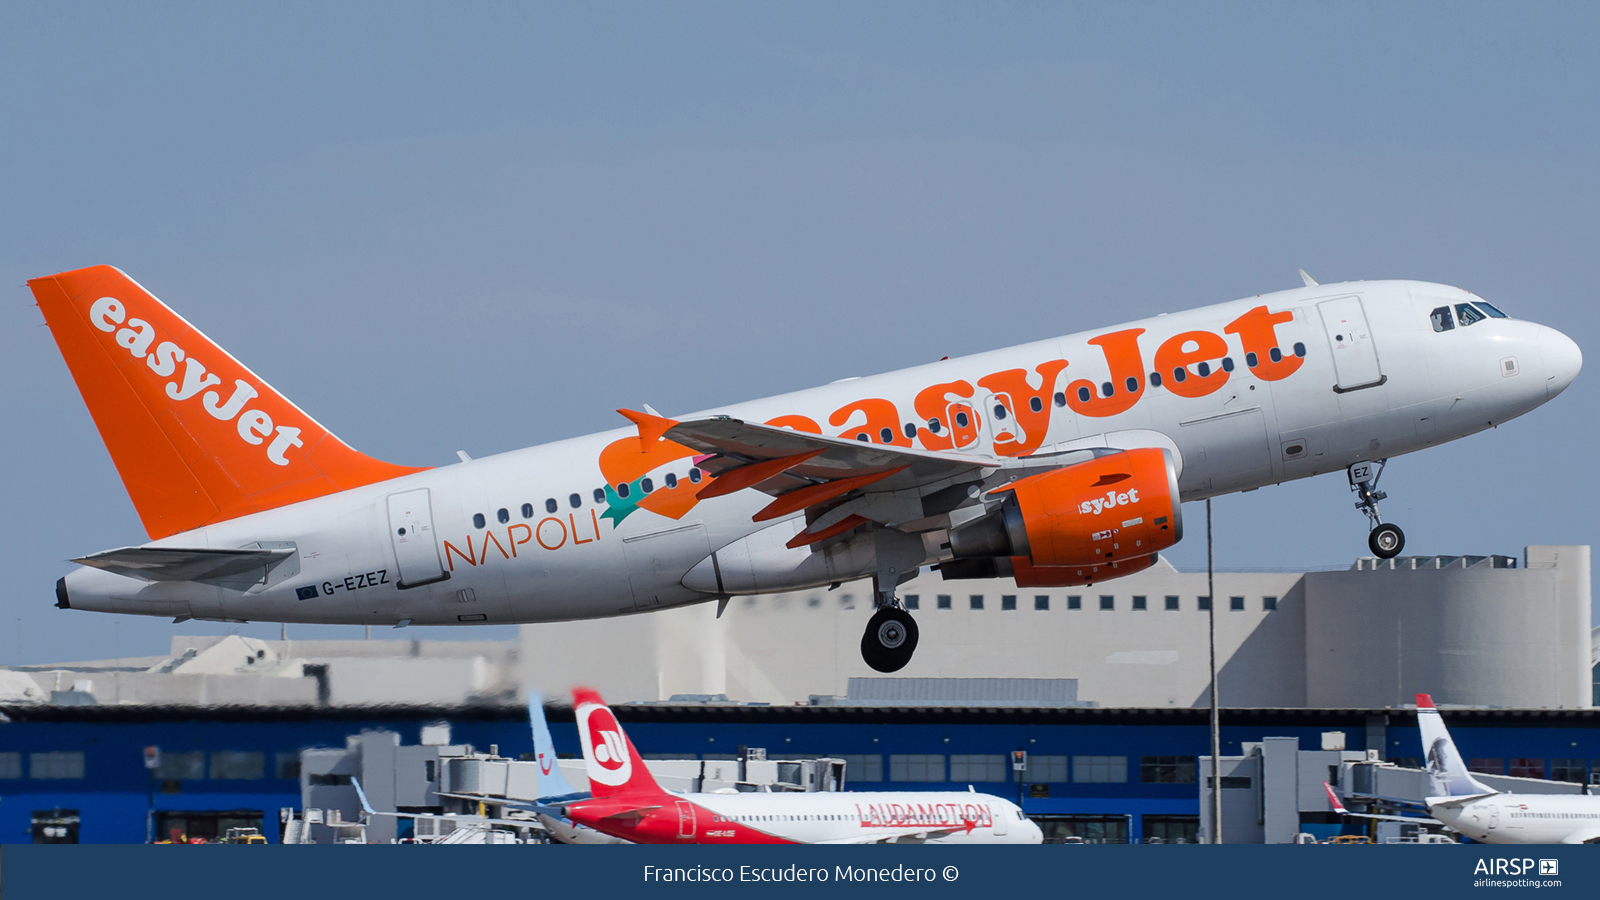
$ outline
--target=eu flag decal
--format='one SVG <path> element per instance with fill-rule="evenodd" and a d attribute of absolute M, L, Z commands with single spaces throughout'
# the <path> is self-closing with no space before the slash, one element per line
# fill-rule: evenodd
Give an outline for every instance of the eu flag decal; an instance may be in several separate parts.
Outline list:
<path fill-rule="evenodd" d="M 304 586 L 296 589 L 297 599 L 302 601 L 316 598 L 318 594 L 318 589 L 314 586 Z"/>

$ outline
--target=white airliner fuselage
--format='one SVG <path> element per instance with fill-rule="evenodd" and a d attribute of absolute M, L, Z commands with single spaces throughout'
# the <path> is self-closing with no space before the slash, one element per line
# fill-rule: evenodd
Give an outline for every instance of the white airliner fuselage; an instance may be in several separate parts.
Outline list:
<path fill-rule="evenodd" d="M 817 506 L 752 521 L 774 498 L 754 489 L 697 499 L 710 473 L 699 468 L 710 454 L 646 439 L 646 424 L 402 475 L 173 533 L 146 547 L 282 549 L 287 557 L 254 582 L 130 577 L 130 569 L 79 568 L 57 586 L 61 604 L 75 609 L 218 620 L 385 624 L 525 623 L 599 617 L 653 610 L 730 595 L 806 588 L 869 576 L 904 579 L 906 571 L 951 560 L 950 529 L 994 509 L 995 488 L 1119 448 L 1162 448 L 1183 501 L 1246 490 L 1399 456 L 1498 425 L 1544 404 L 1567 386 L 1581 369 L 1581 351 L 1551 327 L 1511 318 L 1461 289 L 1421 282 L 1387 281 L 1308 286 L 720 408 L 658 422 L 714 427 L 718 417 L 858 443 L 904 460 L 956 461 L 969 469 L 941 480 L 893 478 L 844 496 L 862 526 L 793 548 L 821 526 Z M 239 436 L 268 450 L 269 416 L 222 405 L 225 395 L 206 394 L 211 416 L 237 415 Z M 88 312 L 116 356 L 104 302 Z M 167 386 L 167 396 L 182 397 L 181 370 Z M 886 567 L 889 537 L 900 568 Z"/>

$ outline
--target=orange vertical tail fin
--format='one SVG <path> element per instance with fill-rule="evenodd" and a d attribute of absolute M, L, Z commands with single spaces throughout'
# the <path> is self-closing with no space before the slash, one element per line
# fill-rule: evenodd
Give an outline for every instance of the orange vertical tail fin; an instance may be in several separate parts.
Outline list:
<path fill-rule="evenodd" d="M 353 450 L 123 273 L 111 266 L 98 266 L 31 280 L 29 284 L 146 529 L 153 538 L 420 471 L 376 460 Z"/>

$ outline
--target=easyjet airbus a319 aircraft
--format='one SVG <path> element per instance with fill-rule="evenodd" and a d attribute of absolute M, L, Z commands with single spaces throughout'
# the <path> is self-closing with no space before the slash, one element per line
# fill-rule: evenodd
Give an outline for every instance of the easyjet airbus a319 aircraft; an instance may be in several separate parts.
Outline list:
<path fill-rule="evenodd" d="M 213 620 L 406 625 L 542 622 L 628 614 L 742 595 L 873 578 L 876 603 L 861 645 L 866 662 L 882 672 L 903 668 L 917 645 L 916 623 L 895 597 L 895 587 L 932 564 L 948 579 L 1009 576 L 1021 587 L 1086 585 L 1144 569 L 1183 536 L 1179 502 L 1347 469 L 1378 556 L 1399 554 L 1404 535 L 1379 518 L 1377 480 L 1385 460 L 1501 424 L 1547 402 L 1575 379 L 1583 361 L 1576 343 L 1551 328 L 1512 318 L 1464 290 L 1404 280 L 1307 286 L 673 418 L 623 409 L 629 427 L 437 468 L 397 466 L 357 453 L 119 270 L 101 265 L 29 282 L 152 542 L 83 556 L 55 590 L 60 608 Z"/>

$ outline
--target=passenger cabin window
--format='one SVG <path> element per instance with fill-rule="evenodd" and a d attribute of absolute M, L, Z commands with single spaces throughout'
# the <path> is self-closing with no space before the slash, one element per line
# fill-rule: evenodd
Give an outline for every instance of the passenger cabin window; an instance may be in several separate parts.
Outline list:
<path fill-rule="evenodd" d="M 521 507 L 521 514 L 524 519 L 531 519 L 534 515 L 534 506 L 530 503 L 524 503 Z"/>
<path fill-rule="evenodd" d="M 486 527 L 486 521 L 485 516 L 481 513 L 475 513 L 473 516 L 473 523 L 476 529 L 482 529 Z"/>
<path fill-rule="evenodd" d="M 574 509 L 580 508 L 582 503 L 581 495 L 577 493 L 572 493 L 569 497 L 569 505 Z"/>
<path fill-rule="evenodd" d="M 689 477 L 691 482 L 697 484 L 701 482 L 702 478 L 702 472 L 696 467 L 692 467 L 689 471 Z"/>
<path fill-rule="evenodd" d="M 552 514 L 558 511 L 558 502 L 553 498 L 548 498 L 545 502 L 545 508 L 547 512 Z"/>
<path fill-rule="evenodd" d="M 500 508 L 497 512 L 497 519 L 502 524 L 508 523 L 510 519 L 510 515 L 508 509 L 504 508 Z"/>
<path fill-rule="evenodd" d="M 595 488 L 593 494 L 596 503 L 605 503 L 605 488 Z M 531 505 L 524 508 L 530 510 L 527 515 L 531 516 Z"/>
<path fill-rule="evenodd" d="M 1455 311 L 1460 324 L 1464 327 L 1469 326 L 1485 319 L 1485 314 L 1481 312 L 1470 304 L 1466 303 L 1462 303 L 1455 306 Z"/>
<path fill-rule="evenodd" d="M 654 489 L 653 481 L 648 477 L 641 479 L 641 489 L 647 494 L 651 493 Z"/>
<path fill-rule="evenodd" d="M 668 472 L 664 478 L 667 488 L 671 489 L 676 487 L 678 483 L 677 477 L 674 473 Z"/>
<path fill-rule="evenodd" d="M 1434 309 L 1430 315 L 1434 332 L 1443 332 L 1451 330 L 1455 327 L 1453 319 L 1448 305 Z"/>

